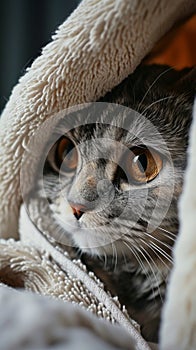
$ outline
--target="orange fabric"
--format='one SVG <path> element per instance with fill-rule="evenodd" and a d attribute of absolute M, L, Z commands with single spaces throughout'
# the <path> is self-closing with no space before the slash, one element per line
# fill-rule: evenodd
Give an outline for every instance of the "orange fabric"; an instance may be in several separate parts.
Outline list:
<path fill-rule="evenodd" d="M 159 64 L 166 64 L 172 66 L 177 69 L 181 69 L 187 67 L 191 67 L 196 65 L 196 14 L 190 18 L 184 23 L 180 26 L 176 28 L 171 31 L 159 41 L 155 47 L 145 60 L 145 64 L 150 64 L 154 63 Z"/>

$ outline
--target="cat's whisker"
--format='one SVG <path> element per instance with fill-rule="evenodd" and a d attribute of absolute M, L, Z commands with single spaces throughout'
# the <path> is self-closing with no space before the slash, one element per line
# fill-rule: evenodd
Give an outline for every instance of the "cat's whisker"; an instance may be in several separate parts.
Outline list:
<path fill-rule="evenodd" d="M 128 241 L 123 241 L 123 243 L 130 251 L 134 256 L 139 264 L 140 267 L 144 272 L 147 277 L 151 278 L 151 277 L 148 271 L 143 263 L 141 259 L 135 250 L 136 247 L 131 246 L 133 245 L 130 246 Z"/>
<path fill-rule="evenodd" d="M 168 239 L 173 242 L 175 242 L 176 238 L 176 234 L 173 234 L 172 232 L 164 230 L 160 227 L 157 227 L 156 230 L 158 230 L 159 234 L 160 234 Z M 155 240 L 155 237 L 150 235 L 150 233 L 148 232 L 142 231 L 142 235 L 144 232 L 145 234 L 150 236 L 154 238 Z M 162 244 L 166 246 L 166 243 L 163 242 L 156 237 L 156 240 L 160 242 Z M 170 248 L 174 245 L 171 243 L 172 244 L 171 246 L 168 242 L 167 244 L 168 246 L 166 247 Z"/>
<path fill-rule="evenodd" d="M 165 229 L 159 226 L 158 225 L 158 229 L 159 229 L 164 232 L 168 233 L 169 235 L 174 237 L 174 241 L 176 237 L 176 234 L 172 233 L 172 232 Z"/>
<path fill-rule="evenodd" d="M 125 265 L 127 265 L 127 259 L 124 251 L 122 247 L 123 246 L 120 246 L 122 255 L 124 260 Z"/>
<path fill-rule="evenodd" d="M 156 237 L 155 237 L 152 235 L 146 232 L 144 232 L 144 234 L 154 240 L 167 248 L 171 250 L 172 248 L 172 246 L 162 241 Z"/>
<path fill-rule="evenodd" d="M 164 258 L 168 260 L 168 262 L 169 262 L 173 264 L 173 261 L 172 257 L 161 248 L 156 244 L 155 243 L 151 241 L 149 244 L 151 246 L 153 246 L 156 251 L 161 254 Z"/>
<path fill-rule="evenodd" d="M 169 254 L 154 242 L 151 242 L 153 245 L 157 250 L 157 251 L 161 253 L 162 255 L 163 256 L 168 259 L 169 262 L 173 264 L 173 259 L 171 255 Z"/>
<path fill-rule="evenodd" d="M 153 267 L 150 262 L 142 251 L 140 247 L 138 247 L 136 248 L 139 253 L 139 255 L 140 253 L 146 262 L 148 266 L 152 272 L 153 275 L 155 280 L 157 281 L 155 282 L 158 282 L 157 279 L 155 272 L 153 268 Z M 155 297 L 155 295 L 154 288 L 152 286 L 152 291 Z M 154 281 L 152 279 L 152 285 L 154 285 Z M 153 263 L 155 262 L 151 259 L 151 260 Z M 156 265 L 155 266 L 157 269 Z"/>
<path fill-rule="evenodd" d="M 165 97 L 158 100 L 157 100 L 146 107 L 142 112 L 143 115 L 149 108 L 150 108 L 154 105 L 161 102 L 165 100 L 167 100 L 171 98 L 172 98 L 176 97 L 171 95 L 166 97 Z"/>
<path fill-rule="evenodd" d="M 137 246 L 133 247 L 131 244 L 131 246 L 127 243 L 131 243 L 127 241 L 128 242 L 123 241 L 123 242 L 126 246 L 131 252 L 135 257 L 139 264 L 139 265 L 145 274 L 148 279 L 149 277 L 149 280 L 151 280 L 153 286 L 153 281 L 151 276 L 149 272 L 145 266 L 142 260 L 139 255 L 136 251 L 137 249 L 138 251 Z M 151 266 L 149 262 L 145 259 L 146 260 L 148 265 L 150 268 L 150 269 L 153 273 L 154 276 L 154 271 L 153 271 Z M 154 294 L 154 290 L 152 286 L 151 290 L 152 289 L 153 294 Z"/>
<path fill-rule="evenodd" d="M 133 228 L 131 225 L 130 223 L 130 225 L 125 223 L 124 221 L 123 224 L 122 224 L 124 228 L 128 228 L 129 231 L 127 235 L 126 231 L 124 234 L 123 232 L 123 237 L 125 236 L 126 238 L 126 236 L 130 237 L 130 229 L 134 230 L 133 231 L 133 232 L 136 231 L 137 236 L 141 234 L 142 237 L 143 235 L 142 228 L 140 224 L 139 223 L 136 227 L 136 224 Z"/>
<path fill-rule="evenodd" d="M 163 302 L 161 293 L 159 285 L 158 279 L 154 270 L 153 267 L 150 262 L 147 258 L 145 254 L 147 254 L 152 262 L 154 266 L 160 274 L 160 272 L 158 268 L 152 258 L 143 248 L 143 247 L 139 247 L 135 246 L 133 250 L 133 246 L 132 248 L 132 252 L 134 249 L 135 255 L 136 253 L 140 262 L 141 268 L 143 265 L 143 270 L 148 280 L 152 282 L 150 284 L 150 288 L 152 291 L 152 295 L 154 300 L 156 297 L 155 289 L 157 286 L 158 293 L 162 302 Z M 146 261 L 147 265 L 152 273 L 152 276 L 140 258 L 139 254 L 142 255 L 143 259 Z M 137 254 L 135 250 L 137 250 L 138 254 Z M 154 280 L 156 282 L 156 286 L 154 282 Z M 142 251 L 143 250 L 144 250 L 144 254 Z M 152 277 L 153 275 L 154 279 Z M 141 249 L 142 248 L 142 250 Z"/>
<path fill-rule="evenodd" d="M 168 244 L 163 242 L 157 238 L 153 236 L 146 232 L 142 231 L 139 238 L 139 235 L 137 235 L 140 240 L 146 244 L 155 254 L 164 265 L 168 268 L 168 267 L 164 261 L 160 256 L 155 250 L 155 249 L 159 251 L 159 253 L 171 263 L 173 263 L 172 259 L 171 261 L 171 256 L 168 254 L 161 248 L 155 243 L 152 242 L 152 240 L 153 238 L 155 242 L 156 241 L 166 247 L 170 250 L 173 249 L 171 248 L 173 247 Z M 144 235 L 144 234 L 150 238 L 152 243 L 151 243 L 147 242 L 146 241 L 142 239 Z M 129 241 L 132 245 L 134 243 L 130 241 Z M 125 235 L 124 237 L 126 238 L 129 237 Z M 152 245 L 153 244 L 153 247 L 152 246 Z"/>
<path fill-rule="evenodd" d="M 141 239 L 142 242 L 153 252 L 165 267 L 169 270 L 170 270 L 170 265 L 169 267 L 167 263 L 165 262 L 167 261 L 164 261 L 160 255 L 160 253 L 159 255 L 155 249 L 154 249 L 152 245 L 151 245 L 147 242 L 145 240 Z M 167 257 L 166 260 L 168 260 Z"/>
<path fill-rule="evenodd" d="M 119 225 L 116 221 L 114 227 L 115 229 L 117 226 L 117 224 L 120 229 L 122 226 L 129 229 L 133 227 L 133 229 L 137 229 L 135 230 L 141 231 L 141 225 L 134 222 L 135 223 L 129 222 L 129 224 L 127 224 L 127 219 L 123 220 L 122 219 L 122 223 L 121 221 Z"/>
<path fill-rule="evenodd" d="M 114 273 L 116 271 L 118 259 L 118 256 L 115 244 L 114 243 L 113 241 L 112 243 L 112 247 L 114 262 Z"/>
<path fill-rule="evenodd" d="M 103 249 L 104 263 L 104 268 L 108 267 L 107 266 L 107 255 L 105 251 L 105 249 Z"/>
<path fill-rule="evenodd" d="M 159 226 L 155 229 L 159 231 L 159 233 L 173 242 L 175 242 L 176 238 L 176 234 L 172 233 L 172 232 L 162 228 L 162 227 Z M 147 234 L 149 234 L 149 232 L 144 232 Z M 161 240 L 160 242 L 162 242 Z"/>
<path fill-rule="evenodd" d="M 128 249 L 133 255 L 136 259 L 139 264 L 139 266 L 141 269 L 145 269 L 145 268 L 141 260 L 138 256 L 138 255 L 135 251 L 134 247 L 131 245 L 131 247 L 128 243 L 130 242 L 126 241 L 122 241 L 122 242 Z"/>
<path fill-rule="evenodd" d="M 163 278 L 164 278 L 163 274 L 161 270 L 158 265 L 157 265 L 148 251 L 147 251 L 141 244 L 140 249 L 143 250 L 145 255 L 147 255 L 150 260 L 153 264 L 154 266 Z"/>
<path fill-rule="evenodd" d="M 139 104 L 138 109 L 139 109 L 143 102 L 145 98 L 148 94 L 156 82 L 165 74 L 171 70 L 172 70 L 172 67 L 169 67 L 169 68 L 159 74 L 153 82 L 149 87 L 143 97 L 140 103 Z"/>
<path fill-rule="evenodd" d="M 175 238 L 171 237 L 169 234 L 162 232 L 159 228 L 158 230 L 159 234 L 160 234 L 166 238 L 173 242 L 175 242 Z M 173 243 L 172 244 L 173 246 Z"/>
<path fill-rule="evenodd" d="M 162 273 L 160 273 L 160 270 L 148 252 L 141 246 L 139 249 L 138 247 L 138 249 L 143 256 L 146 261 L 152 272 L 154 277 L 157 284 L 158 291 L 161 301 L 163 302 L 159 284 L 158 281 L 158 279 L 154 271 L 152 266 L 145 255 L 146 253 L 150 259 L 155 267 L 161 275 L 162 277 Z M 153 289 L 152 287 L 152 290 L 155 298 L 155 296 L 154 287 Z M 142 251 L 140 250 L 144 250 L 144 254 Z"/>
<path fill-rule="evenodd" d="M 82 250 L 78 248 L 77 251 L 77 256 L 80 260 L 83 254 Z"/>

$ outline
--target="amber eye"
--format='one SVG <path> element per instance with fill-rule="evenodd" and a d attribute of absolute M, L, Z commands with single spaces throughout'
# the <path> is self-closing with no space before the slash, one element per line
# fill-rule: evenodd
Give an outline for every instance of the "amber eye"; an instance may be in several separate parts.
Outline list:
<path fill-rule="evenodd" d="M 131 149 L 126 158 L 126 169 L 129 175 L 134 182 L 140 183 L 144 183 L 152 181 L 159 173 L 161 171 L 163 163 L 162 159 L 159 153 L 154 150 L 147 148 L 140 146 L 142 147 L 135 147 Z"/>
<path fill-rule="evenodd" d="M 78 156 L 76 148 L 72 141 L 68 138 L 66 137 L 62 137 L 57 143 L 55 155 L 55 162 L 57 167 L 60 168 L 62 164 L 62 166 L 61 170 L 65 172 L 69 172 L 74 171 L 77 166 L 78 160 Z"/>

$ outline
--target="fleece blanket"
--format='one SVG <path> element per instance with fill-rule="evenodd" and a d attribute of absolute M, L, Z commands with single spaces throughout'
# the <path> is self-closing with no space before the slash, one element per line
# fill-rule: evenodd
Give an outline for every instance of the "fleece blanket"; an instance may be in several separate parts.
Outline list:
<path fill-rule="evenodd" d="M 20 188 L 20 165 L 24 151 L 28 146 L 28 142 L 44 121 L 51 116 L 69 106 L 91 101 L 95 101 L 130 74 L 164 34 L 179 21 L 194 13 L 196 9 L 195 1 L 189 0 L 160 1 L 112 0 L 83 0 L 70 17 L 61 25 L 49 44 L 42 50 L 42 54 L 37 58 L 13 90 L 0 121 L 0 237 L 0 281 L 4 283 L 0 290 L 0 299 L 3 312 L 0 317 L 1 349 L 56 348 L 59 344 L 75 350 L 79 347 L 74 341 L 76 335 L 98 349 L 148 349 L 153 346 L 146 343 L 140 334 L 138 325 L 129 318 L 125 309 L 104 288 L 103 284 L 91 273 L 87 273 L 80 261 L 75 261 L 66 253 L 52 243 L 32 226 L 22 207 L 21 212 L 21 236 L 19 236 L 19 216 L 22 200 Z M 196 349 L 196 288 L 194 274 L 196 263 L 196 246 L 194 227 L 195 195 L 193 190 L 196 167 L 196 124 L 194 116 L 190 139 L 189 160 L 180 210 L 181 230 L 174 251 L 174 266 L 168 290 L 168 295 L 164 311 L 161 329 L 160 346 L 163 350 Z M 28 296 L 23 292 L 17 292 L 5 286 L 23 288 L 55 298 L 62 299 L 61 304 L 44 297 L 41 302 L 35 295 Z M 13 333 L 13 339 L 5 330 L 6 324 L 10 323 L 12 308 L 14 313 L 11 331 L 18 325 L 18 332 Z M 37 307 L 44 302 L 45 318 L 40 316 L 42 308 Z M 72 339 L 72 347 L 67 345 L 68 339 Z M 54 315 L 50 324 L 48 320 L 50 314 Z M 27 318 L 29 322 L 27 328 L 23 327 Z M 88 311 L 92 311 L 96 316 L 92 317 Z M 77 309 L 71 304 L 80 304 Z M 23 306 L 27 312 L 23 316 Z M 115 326 L 109 323 L 118 323 Z M 71 334 L 68 338 L 68 329 Z M 29 328 L 33 330 L 30 335 Z"/>

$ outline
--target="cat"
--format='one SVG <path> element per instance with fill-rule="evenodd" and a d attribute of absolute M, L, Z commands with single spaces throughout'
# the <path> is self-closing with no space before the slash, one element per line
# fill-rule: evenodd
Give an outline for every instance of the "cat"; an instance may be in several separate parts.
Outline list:
<path fill-rule="evenodd" d="M 157 65 L 147 66 L 141 65 L 127 78 L 98 101 L 101 124 L 90 117 L 97 112 L 95 107 L 85 106 L 83 111 L 78 113 L 77 119 L 81 124 L 60 137 L 49 152 L 44 167 L 43 175 L 45 192 L 51 208 L 60 224 L 63 234 L 69 238 L 76 252 L 89 269 L 94 271 L 113 295 L 118 295 L 120 302 L 125 305 L 129 313 L 141 326 L 141 331 L 146 340 L 156 342 L 158 338 L 161 310 L 165 295 L 166 287 L 172 264 L 172 248 L 179 230 L 178 211 L 178 202 L 182 189 L 184 172 L 186 167 L 189 128 L 191 123 L 194 95 L 194 86 L 195 78 L 191 69 L 176 71 L 170 67 Z M 117 107 L 117 121 L 122 118 L 129 130 L 111 122 Z M 149 230 L 149 224 L 154 209 L 156 209 L 155 219 L 158 223 L 154 230 Z M 128 108 L 136 111 L 136 116 L 126 115 Z M 137 115 L 142 115 L 145 120 L 138 123 Z M 122 106 L 122 117 L 117 105 Z M 159 199 L 159 206 L 155 206 Z"/>

